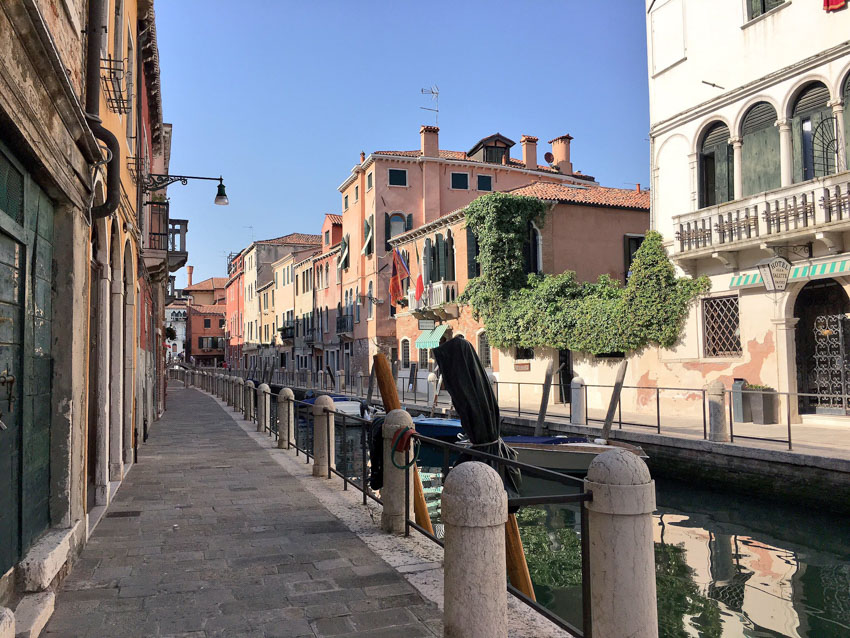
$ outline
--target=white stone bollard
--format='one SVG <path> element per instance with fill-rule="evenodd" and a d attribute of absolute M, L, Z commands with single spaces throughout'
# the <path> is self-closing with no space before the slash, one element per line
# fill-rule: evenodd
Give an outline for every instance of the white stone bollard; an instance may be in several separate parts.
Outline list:
<path fill-rule="evenodd" d="M 587 412 L 585 386 L 583 379 L 579 377 L 575 377 L 571 383 L 570 423 L 577 425 L 587 425 Z"/>
<path fill-rule="evenodd" d="M 257 394 L 258 399 L 257 410 L 257 432 L 263 432 L 270 428 L 270 386 L 264 383 L 258 387 Z"/>
<path fill-rule="evenodd" d="M 725 385 L 720 381 L 715 381 L 708 384 L 707 390 L 708 410 L 710 430 L 709 431 L 709 440 L 717 442 L 728 442 L 731 440 L 729 424 L 727 418 Z"/>
<path fill-rule="evenodd" d="M 331 468 L 335 468 L 335 449 L 334 414 L 326 413 L 325 409 L 334 410 L 334 401 L 329 395 L 323 395 L 316 399 L 313 406 L 313 444 L 314 462 L 312 473 L 313 477 L 320 477 L 331 478 L 328 471 L 329 463 Z"/>
<path fill-rule="evenodd" d="M 508 513 L 507 495 L 500 477 L 494 469 L 481 462 L 472 461 L 462 463 L 451 470 L 446 479 L 443 490 L 441 508 L 445 531 L 444 570 L 444 638 L 507 638 L 507 598 L 505 582 L 506 561 L 505 526 Z"/>
<path fill-rule="evenodd" d="M 429 372 L 427 379 L 427 393 L 428 391 L 427 399 L 428 405 L 433 405 L 438 392 L 437 386 L 438 380 L 438 376 L 433 372 Z"/>
<path fill-rule="evenodd" d="M 409 511 L 413 510 L 412 505 L 414 476 L 412 471 L 407 473 L 394 466 L 392 462 L 392 440 L 396 432 L 406 427 L 413 428 L 413 422 L 411 417 L 404 409 L 394 409 L 386 417 L 382 427 L 383 449 L 383 486 L 380 491 L 383 506 L 381 518 L 381 527 L 384 531 L 396 534 L 405 532 L 405 519 L 407 510 L 405 506 L 405 475 L 409 474 L 408 494 L 411 500 Z M 395 461 L 402 466 L 406 461 L 404 454 L 395 454 Z"/>
<path fill-rule="evenodd" d="M 655 509 L 655 487 L 646 464 L 636 455 L 624 449 L 613 447 L 591 461 L 585 480 L 585 489 L 592 492 L 594 498 L 586 504 L 588 512 L 589 556 L 591 587 L 591 617 L 594 636 L 629 636 L 635 638 L 658 638 L 658 629 L 652 513 Z"/>
<path fill-rule="evenodd" d="M 295 406 L 293 402 L 294 398 L 294 392 L 289 388 L 282 388 L 279 393 L 278 404 L 279 424 L 278 449 L 289 449 L 291 442 L 295 441 L 294 426 Z"/>
<path fill-rule="evenodd" d="M 255 388 L 253 381 L 249 380 L 245 382 L 244 391 L 243 414 L 244 420 L 252 420 L 254 406 Z"/>
<path fill-rule="evenodd" d="M 234 390 L 234 402 L 233 407 L 234 411 L 242 411 L 243 400 L 244 396 L 244 380 L 240 376 L 236 380 L 236 384 Z"/>

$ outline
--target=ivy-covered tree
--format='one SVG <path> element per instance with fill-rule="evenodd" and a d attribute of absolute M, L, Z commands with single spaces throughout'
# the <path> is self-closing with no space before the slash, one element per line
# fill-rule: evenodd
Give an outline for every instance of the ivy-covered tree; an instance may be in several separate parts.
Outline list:
<path fill-rule="evenodd" d="M 651 344 L 669 348 L 677 341 L 692 302 L 709 288 L 708 278 L 678 278 L 666 253 L 659 233 L 650 231 L 635 256 L 627 286 L 603 274 L 596 282 L 580 282 L 573 271 L 551 275 L 525 275 L 523 249 L 529 222 L 542 222 L 546 210 L 538 199 L 501 193 L 494 193 L 477 199 L 467 207 L 466 222 L 478 239 L 481 275 L 471 280 L 458 301 L 471 305 L 475 317 L 485 323 L 490 343 L 499 348 L 512 346 L 531 347 L 543 346 L 597 354 L 634 351 Z"/>

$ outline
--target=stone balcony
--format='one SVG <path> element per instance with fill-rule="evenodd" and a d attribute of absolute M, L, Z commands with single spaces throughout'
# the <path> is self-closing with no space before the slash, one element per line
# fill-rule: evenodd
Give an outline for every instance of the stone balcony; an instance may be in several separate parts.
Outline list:
<path fill-rule="evenodd" d="M 445 320 L 459 317 L 457 300 L 459 293 L 458 282 L 441 280 L 437 282 L 433 282 L 425 286 L 424 292 L 419 300 L 416 299 L 414 290 L 408 290 L 408 306 L 409 312 L 418 318 L 432 318 Z"/>
<path fill-rule="evenodd" d="M 180 219 L 168 219 L 168 262 L 169 272 L 174 272 L 183 267 L 187 263 L 188 255 L 186 244 L 186 235 L 188 227 L 188 220 Z"/>
<path fill-rule="evenodd" d="M 673 217 L 675 239 L 672 259 L 686 270 L 691 270 L 698 259 L 716 258 L 732 271 L 738 268 L 738 252 L 752 248 L 768 251 L 781 246 L 804 246 L 818 241 L 824 245 L 829 255 L 844 252 L 843 232 L 850 231 L 850 171 L 813 180 Z"/>

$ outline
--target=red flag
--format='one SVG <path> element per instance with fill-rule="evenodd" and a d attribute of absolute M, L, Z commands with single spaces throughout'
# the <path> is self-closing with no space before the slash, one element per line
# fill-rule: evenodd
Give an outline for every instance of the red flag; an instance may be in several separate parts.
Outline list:
<path fill-rule="evenodd" d="M 421 300 L 422 295 L 424 291 L 423 266 L 420 258 L 418 248 L 418 244 L 416 247 L 416 260 L 419 267 L 419 273 L 416 280 L 415 287 L 415 299 L 417 302 Z"/>
<path fill-rule="evenodd" d="M 395 305 L 402 297 L 403 295 L 401 284 L 401 278 L 400 278 L 395 258 L 394 256 L 393 262 L 391 279 L 389 285 L 389 292 L 391 304 Z"/>
<path fill-rule="evenodd" d="M 846 5 L 846 0 L 824 0 L 824 10 L 829 11 L 833 11 L 838 10 L 842 8 Z"/>

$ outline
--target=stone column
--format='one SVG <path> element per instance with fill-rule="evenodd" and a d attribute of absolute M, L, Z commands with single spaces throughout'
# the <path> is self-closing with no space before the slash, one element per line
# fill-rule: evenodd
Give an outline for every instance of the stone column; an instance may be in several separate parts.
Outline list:
<path fill-rule="evenodd" d="M 707 389 L 708 410 L 709 424 L 709 440 L 716 442 L 730 442 L 730 426 L 727 419 L 725 385 L 719 381 L 715 381 L 708 384 Z"/>
<path fill-rule="evenodd" d="M 575 377 L 571 383 L 570 423 L 577 425 L 586 425 L 587 421 L 587 417 L 585 401 L 585 386 L 582 377 Z"/>
<path fill-rule="evenodd" d="M 740 199 L 743 195 L 743 188 L 742 165 L 743 167 L 742 154 L 743 140 L 739 137 L 733 137 L 729 140 L 733 148 L 733 199 Z"/>
<path fill-rule="evenodd" d="M 801 391 L 797 386 L 796 339 L 796 327 L 800 318 L 790 317 L 773 319 L 775 334 L 777 365 L 777 391 L 782 392 L 792 393 Z M 792 423 L 799 423 L 801 419 L 799 413 L 799 404 L 798 397 L 794 395 L 779 394 L 778 422 L 784 422 L 787 418 L 790 403 L 790 413 Z"/>
<path fill-rule="evenodd" d="M 294 398 L 294 392 L 289 388 L 282 388 L 279 393 L 278 403 L 279 421 L 279 427 L 278 448 L 283 449 L 289 449 L 291 442 L 295 441 L 294 426 L 295 407 L 293 402 Z"/>
<path fill-rule="evenodd" d="M 507 597 L 505 584 L 506 564 L 505 526 L 507 519 L 507 495 L 497 471 L 483 463 L 470 460 L 453 468 L 446 479 L 442 495 L 442 515 L 445 526 L 444 576 L 444 638 L 507 638 Z M 599 632 L 601 636 L 616 635 Z"/>
<path fill-rule="evenodd" d="M 845 106 L 843 102 L 839 100 L 829 104 L 832 108 L 833 114 L 836 120 L 836 139 L 837 163 L 836 172 L 842 172 L 847 170 L 848 160 L 846 153 L 844 111 Z"/>
<path fill-rule="evenodd" d="M 270 428 L 270 387 L 264 383 L 258 387 L 257 394 L 258 401 L 257 414 L 257 432 L 264 432 Z"/>
<path fill-rule="evenodd" d="M 787 187 L 792 185 L 793 181 L 793 160 L 792 131 L 791 122 L 786 119 L 781 119 L 776 122 L 779 129 L 781 188 Z"/>
<path fill-rule="evenodd" d="M 658 629 L 652 513 L 655 509 L 655 487 L 646 464 L 636 455 L 622 448 L 613 448 L 596 457 L 591 463 L 585 481 L 585 489 L 592 492 L 594 498 L 586 504 L 588 512 L 589 556 L 591 587 L 591 615 L 594 635 L 607 637 L 658 638 Z"/>
<path fill-rule="evenodd" d="M 254 397 L 255 387 L 253 381 L 249 380 L 245 382 L 244 389 L 243 414 L 243 418 L 248 421 L 252 420 L 254 405 Z"/>
<path fill-rule="evenodd" d="M 312 473 L 313 477 L 323 477 L 328 478 L 328 467 L 335 468 L 335 448 L 334 415 L 324 410 L 334 410 L 334 402 L 330 396 L 324 395 L 316 399 L 313 406 L 313 442 L 314 462 Z"/>
<path fill-rule="evenodd" d="M 397 431 L 407 427 L 412 429 L 414 425 L 411 417 L 405 410 L 394 409 L 386 417 L 382 427 L 383 449 L 383 486 L 380 492 L 383 503 L 381 519 L 381 527 L 384 531 L 392 533 L 403 533 L 405 529 L 405 517 L 406 513 L 405 500 L 405 478 L 406 472 L 395 467 L 392 462 L 392 440 Z M 412 470 L 409 474 L 409 482 L 407 492 L 410 498 L 409 511 L 413 511 L 412 501 L 414 489 L 414 476 Z M 401 465 L 405 464 L 405 456 L 401 454 L 395 454 L 395 461 Z"/>

